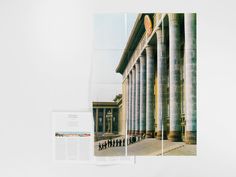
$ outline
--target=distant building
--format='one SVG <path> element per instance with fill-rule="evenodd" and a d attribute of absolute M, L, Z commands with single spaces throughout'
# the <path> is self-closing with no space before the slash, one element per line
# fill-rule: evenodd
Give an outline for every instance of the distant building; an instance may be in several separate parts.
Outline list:
<path fill-rule="evenodd" d="M 97 136 L 98 135 L 102 135 L 105 133 L 119 134 L 121 132 L 122 126 L 119 126 L 120 119 L 123 119 L 121 118 L 122 112 L 122 97 L 121 95 L 117 95 L 114 100 L 114 102 L 93 102 L 93 108 L 94 126 L 94 130 Z"/>

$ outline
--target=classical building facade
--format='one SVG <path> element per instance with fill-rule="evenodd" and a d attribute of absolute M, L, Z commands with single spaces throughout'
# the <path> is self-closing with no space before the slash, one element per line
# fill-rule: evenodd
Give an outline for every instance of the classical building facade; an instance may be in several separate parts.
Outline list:
<path fill-rule="evenodd" d="M 100 136 L 104 135 L 106 133 L 114 134 L 118 134 L 120 132 L 122 128 L 119 124 L 122 121 L 118 120 L 123 118 L 119 117 L 122 115 L 122 97 L 121 95 L 117 95 L 114 100 L 114 102 L 93 102 L 93 111 L 94 125 L 94 129 L 95 135 Z"/>
<path fill-rule="evenodd" d="M 196 122 L 197 118 L 196 111 L 196 14 L 192 13 L 185 14 L 177 13 L 158 13 L 154 14 L 139 14 L 137 18 L 119 63 L 115 71 L 123 75 L 122 90 L 122 110 L 121 114 L 125 121 L 119 121 L 121 127 L 127 127 L 127 134 L 144 135 L 148 138 L 158 137 L 157 139 L 168 139 L 172 141 L 184 141 L 189 144 L 196 144 L 197 130 Z"/>

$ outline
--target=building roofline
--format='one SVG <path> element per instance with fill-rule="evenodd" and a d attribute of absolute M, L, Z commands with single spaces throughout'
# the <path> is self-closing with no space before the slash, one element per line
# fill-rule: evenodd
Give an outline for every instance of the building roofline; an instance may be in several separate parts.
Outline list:
<path fill-rule="evenodd" d="M 93 102 L 93 104 L 92 102 L 93 106 L 116 106 L 114 107 L 118 106 L 116 102 Z"/>
<path fill-rule="evenodd" d="M 122 73 L 121 74 L 123 73 L 122 68 L 122 66 L 125 62 L 126 57 L 127 59 L 128 53 L 128 52 L 131 46 L 131 42 L 132 42 L 137 33 L 138 28 L 136 28 L 140 25 L 141 21 L 140 23 L 141 20 L 140 19 L 142 18 L 142 14 L 138 14 L 137 18 L 136 19 L 133 27 L 129 37 L 128 39 L 128 43 L 127 41 L 126 46 L 122 55 L 119 63 L 116 69 L 117 74 L 118 73 Z"/>
<path fill-rule="evenodd" d="M 122 74 L 123 74 L 124 70 L 125 70 L 125 66 L 128 64 L 129 60 L 133 53 L 136 48 L 137 45 L 141 39 L 145 31 L 145 29 L 143 23 L 143 19 L 146 14 L 139 13 L 137 17 L 131 32 L 127 42 L 119 63 L 116 69 L 116 72 Z"/>

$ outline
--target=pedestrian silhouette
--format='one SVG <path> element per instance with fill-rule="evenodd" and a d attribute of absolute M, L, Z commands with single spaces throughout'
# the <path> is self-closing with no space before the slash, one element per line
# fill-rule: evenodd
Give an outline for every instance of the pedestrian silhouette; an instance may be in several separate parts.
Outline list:
<path fill-rule="evenodd" d="M 104 145 L 106 150 L 107 146 L 107 142 L 105 140 L 105 144 Z"/>
<path fill-rule="evenodd" d="M 119 138 L 119 146 L 121 146 L 122 142 L 121 138 L 120 140 Z"/>
<path fill-rule="evenodd" d="M 135 143 L 136 141 L 136 137 L 134 135 L 132 138 L 132 142 Z"/>
<path fill-rule="evenodd" d="M 111 148 L 112 145 L 112 140 L 110 138 L 109 142 Z"/>
<path fill-rule="evenodd" d="M 102 150 L 101 143 L 99 141 L 99 150 Z"/>
<path fill-rule="evenodd" d="M 133 143 L 132 142 L 132 137 L 129 137 L 129 144 Z"/>

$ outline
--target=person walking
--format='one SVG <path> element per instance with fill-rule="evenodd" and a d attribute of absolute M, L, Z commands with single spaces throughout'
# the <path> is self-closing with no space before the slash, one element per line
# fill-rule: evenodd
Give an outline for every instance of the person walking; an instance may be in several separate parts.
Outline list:
<path fill-rule="evenodd" d="M 104 145 L 106 150 L 107 146 L 107 142 L 105 140 L 105 144 Z"/>
<path fill-rule="evenodd" d="M 99 141 L 99 150 L 102 150 L 101 143 Z"/>

